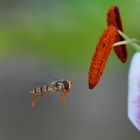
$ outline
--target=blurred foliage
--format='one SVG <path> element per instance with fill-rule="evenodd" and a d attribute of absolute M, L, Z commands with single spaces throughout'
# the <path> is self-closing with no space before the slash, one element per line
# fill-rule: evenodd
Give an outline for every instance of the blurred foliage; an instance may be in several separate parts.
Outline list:
<path fill-rule="evenodd" d="M 139 30 L 140 18 L 137 17 L 137 14 L 140 13 L 140 1 L 138 0 L 117 1 L 113 0 L 107 0 L 109 1 L 101 0 L 102 1 L 94 0 L 86 0 L 88 1 L 81 0 L 61 1 L 63 0 L 51 1 L 40 1 L 13 1 L 13 4 L 5 3 L 3 8 L 1 8 L 0 21 L 0 55 L 4 58 L 10 55 L 22 54 L 37 55 L 43 60 L 49 60 L 56 64 L 79 66 L 78 67 L 85 64 L 89 65 L 89 61 L 92 56 L 94 50 L 97 42 L 103 31 L 106 25 L 106 14 L 107 10 L 112 4 L 116 4 L 120 7 L 120 11 L 122 15 L 125 31 L 129 36 L 139 38 L 140 34 Z M 111 62 L 116 63 L 117 61 L 119 62 L 112 52 L 113 56 Z M 129 56 L 131 56 L 134 51 L 133 49 L 129 48 Z"/>

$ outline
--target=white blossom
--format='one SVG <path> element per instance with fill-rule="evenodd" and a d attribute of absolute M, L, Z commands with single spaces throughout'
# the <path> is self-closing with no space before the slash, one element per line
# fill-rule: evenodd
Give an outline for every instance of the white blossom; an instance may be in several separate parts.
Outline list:
<path fill-rule="evenodd" d="M 128 83 L 128 117 L 134 126 L 140 131 L 140 52 L 136 52 L 133 57 L 131 63 L 129 72 Z"/>

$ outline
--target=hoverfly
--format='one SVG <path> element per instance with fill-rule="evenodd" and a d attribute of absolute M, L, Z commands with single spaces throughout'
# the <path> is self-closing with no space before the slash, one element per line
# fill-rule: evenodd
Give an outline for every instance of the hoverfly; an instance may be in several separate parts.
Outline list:
<path fill-rule="evenodd" d="M 30 92 L 32 95 L 32 108 L 35 108 L 37 103 L 37 98 L 42 96 L 48 93 L 56 92 L 60 94 L 62 94 L 59 98 L 61 103 L 64 104 L 65 100 L 65 96 L 69 96 L 70 93 L 69 92 L 71 88 L 72 84 L 72 82 L 66 79 L 59 79 L 61 80 L 57 80 L 50 83 L 50 85 L 44 85 L 36 88 L 30 91 Z"/>

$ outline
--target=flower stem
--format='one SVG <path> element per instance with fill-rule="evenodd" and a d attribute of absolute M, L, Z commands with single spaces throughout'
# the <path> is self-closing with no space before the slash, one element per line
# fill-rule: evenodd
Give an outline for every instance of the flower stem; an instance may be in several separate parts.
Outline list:
<path fill-rule="evenodd" d="M 117 42 L 113 44 L 113 47 L 120 45 L 128 44 L 137 42 L 137 39 L 128 39 L 126 40 Z"/>
<path fill-rule="evenodd" d="M 126 40 L 118 42 L 117 42 L 113 44 L 113 47 L 120 45 L 129 44 L 135 49 L 139 52 L 140 52 L 140 46 L 136 43 L 140 41 L 136 39 L 132 39 L 127 36 L 122 32 L 119 30 L 118 29 L 118 33 Z"/>

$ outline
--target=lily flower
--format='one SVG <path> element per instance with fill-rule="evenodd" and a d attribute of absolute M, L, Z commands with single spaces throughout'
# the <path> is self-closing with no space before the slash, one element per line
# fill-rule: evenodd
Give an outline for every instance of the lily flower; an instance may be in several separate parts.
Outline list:
<path fill-rule="evenodd" d="M 136 43 L 139 42 L 137 39 L 131 39 L 124 34 L 123 32 L 119 31 L 118 31 L 121 36 L 125 39 L 127 40 L 125 40 L 120 42 L 114 43 L 113 47 L 114 46 L 115 46 L 123 44 L 129 44 L 134 48 L 135 48 L 137 52 L 136 52 L 132 58 L 129 71 L 128 82 L 128 117 L 132 124 L 140 131 L 140 46 Z"/>
<path fill-rule="evenodd" d="M 140 52 L 136 52 L 133 57 L 131 63 L 129 71 L 128 84 L 128 117 L 134 126 L 140 131 Z"/>

